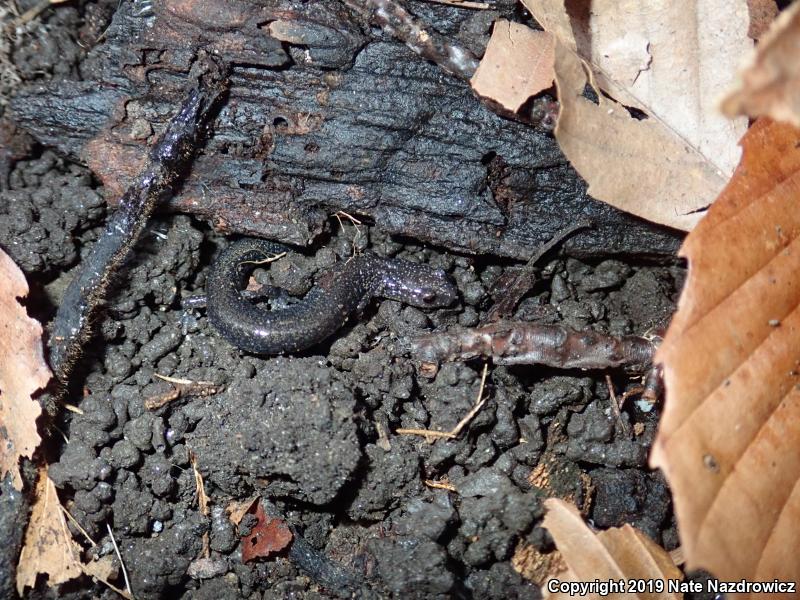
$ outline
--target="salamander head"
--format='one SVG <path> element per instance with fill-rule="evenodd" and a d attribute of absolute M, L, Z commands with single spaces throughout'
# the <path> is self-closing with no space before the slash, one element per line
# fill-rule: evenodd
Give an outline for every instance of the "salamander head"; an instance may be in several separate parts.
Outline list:
<path fill-rule="evenodd" d="M 379 279 L 375 295 L 423 308 L 438 308 L 448 306 L 454 303 L 458 297 L 457 289 L 447 274 L 442 269 L 434 269 L 426 265 L 396 259 L 385 261 L 382 275 Z"/>

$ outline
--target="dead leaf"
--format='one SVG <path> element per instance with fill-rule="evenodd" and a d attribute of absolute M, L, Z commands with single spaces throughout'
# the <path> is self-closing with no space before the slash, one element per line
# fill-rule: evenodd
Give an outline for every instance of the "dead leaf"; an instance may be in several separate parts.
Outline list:
<path fill-rule="evenodd" d="M 755 40 L 759 40 L 766 32 L 779 13 L 779 8 L 774 0 L 748 0 L 748 8 L 750 16 L 750 23 L 748 31 L 748 36 Z"/>
<path fill-rule="evenodd" d="M 111 556 L 106 556 L 97 561 L 83 563 L 80 559 L 80 549 L 69 532 L 56 492 L 55 486 L 48 476 L 46 467 L 39 471 L 31 513 L 17 570 L 17 591 L 22 597 L 25 587 L 34 587 L 38 574 L 48 575 L 48 585 L 52 587 L 73 579 L 83 573 L 97 578 L 106 583 L 116 573 Z"/>
<path fill-rule="evenodd" d="M 798 61 L 798 44 L 800 44 L 800 3 L 795 3 L 777 18 L 761 40 L 749 63 L 741 73 L 735 89 L 722 101 L 722 111 L 729 116 L 748 115 L 753 117 L 766 116 L 800 126 L 800 61 Z"/>
<path fill-rule="evenodd" d="M 733 123 L 719 114 L 717 105 L 721 91 L 733 80 L 738 67 L 753 45 L 747 33 L 750 22 L 747 0 L 688 0 L 684 2 L 653 3 L 649 0 L 572 0 L 564 10 L 564 0 L 526 0 L 525 4 L 538 20 L 541 14 L 555 15 L 562 20 L 568 14 L 569 37 L 560 39 L 590 65 L 600 88 L 624 104 L 639 107 L 699 152 L 706 161 L 727 176 L 733 172 L 740 155 L 737 143 L 747 126 L 746 118 Z M 568 24 L 558 27 L 563 32 Z"/>
<path fill-rule="evenodd" d="M 259 521 L 251 530 L 250 534 L 242 538 L 242 561 L 246 563 L 257 558 L 266 558 L 281 551 L 287 547 L 293 539 L 293 535 L 287 524 L 283 520 L 266 515 L 260 501 L 249 514 L 254 514 Z"/>
<path fill-rule="evenodd" d="M 548 553 L 540 552 L 532 545 L 523 540 L 518 543 L 511 561 L 512 566 L 517 573 L 541 587 L 550 579 L 560 572 L 567 569 L 560 552 L 555 550 Z"/>
<path fill-rule="evenodd" d="M 628 588 L 601 597 L 607 598 L 653 598 L 672 599 L 683 598 L 682 594 L 667 592 L 667 580 L 682 580 L 682 574 L 670 559 L 668 553 L 639 531 L 627 524 L 620 528 L 613 528 L 596 533 L 588 528 L 576 507 L 562 500 L 550 498 L 544 504 L 547 510 L 543 525 L 551 534 L 568 569 L 557 574 L 556 579 L 566 582 L 620 581 L 624 582 L 653 581 L 653 587 L 663 582 L 663 592 L 654 587 L 644 592 Z M 543 588 L 544 598 L 557 599 L 575 597 L 562 592 L 550 593 L 546 582 Z M 581 597 L 600 598 L 600 593 L 582 595 Z"/>
<path fill-rule="evenodd" d="M 523 25 L 502 19 L 495 22 L 492 35 L 482 60 L 470 83 L 473 89 L 479 96 L 492 99 L 511 112 L 517 112 L 528 99 L 542 91 L 553 86 L 554 76 L 553 68 L 555 37 L 547 32 L 533 30 Z"/>
<path fill-rule="evenodd" d="M 257 495 L 243 501 L 231 501 L 225 508 L 230 520 L 234 525 L 238 526 L 245 514 L 249 512 L 254 503 L 259 500 L 259 496 Z"/>
<path fill-rule="evenodd" d="M 556 80 L 562 109 L 554 132 L 560 147 L 575 168 L 589 184 L 588 193 L 594 198 L 605 201 L 622 210 L 649 220 L 683 230 L 690 230 L 702 216 L 693 211 L 711 202 L 725 181 L 688 146 L 677 139 L 655 121 L 633 119 L 624 107 L 601 97 L 600 104 L 595 104 L 582 95 L 587 80 L 582 61 L 561 43 L 556 46 Z M 704 198 L 699 206 L 698 198 Z"/>
<path fill-rule="evenodd" d="M 721 3 L 717 0 L 694 0 L 690 3 L 652 3 L 645 0 L 574 0 L 565 8 L 565 0 L 523 0 L 538 22 L 556 36 L 555 68 L 561 111 L 555 135 L 566 156 L 589 185 L 589 195 L 646 219 L 689 231 L 699 219 L 695 212 L 704 208 L 716 197 L 738 161 L 739 151 L 736 143 L 748 124 L 746 118 L 731 122 L 717 113 L 717 95 L 732 79 L 739 62 L 753 44 L 746 34 L 749 23 L 746 0 Z M 595 90 L 598 99 L 596 103 L 583 96 L 587 81 Z M 632 107 L 644 112 L 646 119 L 633 118 L 626 107 Z"/>
<path fill-rule="evenodd" d="M 742 141 L 743 159 L 733 178 L 696 229 L 686 239 L 680 253 L 689 260 L 689 275 L 676 313 L 656 357 L 663 364 L 667 398 L 650 464 L 663 470 L 672 488 L 681 541 L 689 568 L 704 567 L 723 580 L 742 579 L 763 581 L 800 579 L 800 564 L 794 559 L 800 551 L 800 455 L 797 450 L 800 435 L 800 352 L 797 341 L 800 330 L 800 233 L 800 130 L 765 119 L 755 122 Z"/>
<path fill-rule="evenodd" d="M 198 466 L 198 461 L 195 452 L 190 449 L 189 454 L 190 463 L 192 468 L 195 482 L 195 499 L 201 514 L 205 515 L 209 515 L 209 499 L 205 491 L 204 480 Z"/>
<path fill-rule="evenodd" d="M 0 250 L 0 478 L 10 473 L 16 490 L 23 488 L 18 466 L 20 457 L 31 457 L 41 440 L 37 431 L 36 420 L 41 414 L 41 406 L 30 396 L 36 391 L 46 386 L 52 376 L 43 357 L 42 328 L 37 321 L 28 317 L 26 309 L 17 300 L 26 297 L 29 291 L 24 275 L 7 254 Z"/>

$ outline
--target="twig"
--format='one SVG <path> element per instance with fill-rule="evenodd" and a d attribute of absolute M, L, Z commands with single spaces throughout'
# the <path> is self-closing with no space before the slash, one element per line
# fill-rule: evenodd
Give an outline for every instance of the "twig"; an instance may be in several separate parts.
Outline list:
<path fill-rule="evenodd" d="M 468 0 L 424 0 L 428 2 L 449 5 L 462 8 L 485 10 L 491 7 L 487 2 L 476 2 Z"/>
<path fill-rule="evenodd" d="M 453 492 L 457 492 L 456 487 L 448 481 L 438 481 L 427 479 L 424 482 L 426 486 L 437 489 L 442 489 Z"/>
<path fill-rule="evenodd" d="M 62 406 L 67 410 L 76 414 L 83 415 L 84 411 L 78 407 L 72 404 L 65 402 L 61 402 Z"/>
<path fill-rule="evenodd" d="M 205 492 L 203 478 L 198 468 L 198 464 L 197 457 L 194 451 L 189 450 L 189 457 L 192 468 L 196 486 L 195 497 L 201 514 L 205 516 L 209 515 L 208 502 L 208 497 Z M 203 535 L 203 547 L 202 554 L 206 559 L 210 556 L 209 534 L 207 530 Z"/>
<path fill-rule="evenodd" d="M 16 29 L 31 21 L 41 14 L 45 10 L 52 5 L 61 3 L 67 0 L 41 0 L 39 3 L 33 6 L 18 17 L 10 25 L 15 29 Z"/>
<path fill-rule="evenodd" d="M 206 397 L 218 393 L 222 390 L 222 386 L 217 385 L 212 382 L 204 381 L 195 381 L 184 379 L 173 378 L 155 373 L 154 376 L 159 378 L 172 384 L 173 388 L 165 392 L 149 397 L 144 400 L 144 407 L 149 410 L 155 410 L 164 406 L 170 402 L 181 397 L 188 396 Z"/>
<path fill-rule="evenodd" d="M 356 218 L 345 211 L 340 210 L 333 214 L 337 219 L 341 227 L 343 227 L 343 222 L 341 217 L 345 217 L 347 219 L 356 226 L 363 225 L 362 221 Z"/>
<path fill-rule="evenodd" d="M 455 438 L 461 431 L 474 417 L 480 410 L 488 399 L 488 396 L 484 398 L 483 394 L 488 371 L 488 363 L 484 363 L 481 380 L 475 404 L 472 409 L 468 412 L 454 428 L 451 432 Z"/>
<path fill-rule="evenodd" d="M 575 331 L 560 325 L 546 325 L 528 322 L 505 321 L 477 328 L 457 328 L 448 332 L 426 334 L 408 340 L 405 350 L 422 362 L 436 364 L 448 361 L 462 361 L 477 358 L 491 359 L 497 364 L 509 365 L 520 364 L 537 364 L 566 369 L 604 369 L 622 366 L 641 373 L 651 364 L 656 345 L 654 341 L 640 336 L 616 337 L 592 331 Z"/>
<path fill-rule="evenodd" d="M 479 61 L 469 50 L 456 44 L 431 28 L 426 23 L 410 14 L 397 0 L 343 0 L 344 4 L 357 13 L 362 15 L 375 23 L 388 33 L 405 43 L 413 51 L 436 64 L 446 72 L 468 82 L 477 69 Z"/>
<path fill-rule="evenodd" d="M 275 254 L 271 255 L 266 258 L 258 260 L 246 261 L 242 261 L 241 264 L 250 264 L 259 265 L 268 264 L 279 260 L 287 255 L 287 252 L 280 252 Z"/>
<path fill-rule="evenodd" d="M 623 400 L 618 401 L 614 387 L 610 375 L 606 374 L 605 378 L 610 397 L 612 410 L 614 413 L 617 421 L 620 425 L 624 433 L 628 433 L 629 430 L 621 415 L 621 405 L 624 400 L 625 396 L 623 396 Z"/>
<path fill-rule="evenodd" d="M 417 435 L 424 436 L 429 443 L 436 437 L 451 439 L 457 438 L 461 431 L 477 414 L 489 398 L 483 396 L 488 370 L 488 363 L 484 363 L 483 371 L 479 388 L 475 403 L 472 408 L 459 422 L 453 429 L 448 432 L 443 432 L 434 430 L 420 429 L 397 429 L 396 434 Z"/>
<path fill-rule="evenodd" d="M 121 569 L 125 583 L 127 592 L 129 597 L 134 600 L 134 596 L 131 588 L 127 571 L 112 530 L 107 521 L 106 526 L 112 542 L 115 552 L 120 563 Z"/>
<path fill-rule="evenodd" d="M 204 487 L 204 481 L 202 475 L 197 467 L 198 463 L 196 455 L 193 451 L 189 450 L 189 455 L 190 461 L 193 471 L 196 486 L 195 495 L 195 500 L 197 501 L 201 514 L 206 516 L 209 514 L 208 503 L 208 497 L 205 492 Z"/>
<path fill-rule="evenodd" d="M 413 51 L 436 64 L 445 72 L 465 82 L 469 82 L 477 70 L 480 61 L 470 50 L 435 30 L 428 24 L 408 12 L 399 0 L 342 0 L 344 4 L 356 14 L 378 26 L 388 34 L 401 41 Z M 541 96 L 534 99 L 529 111 L 521 112 L 511 112 L 490 99 L 478 96 L 478 100 L 491 111 L 502 116 L 548 131 L 553 131 L 558 115 L 560 105 L 547 96 Z M 449 0 L 451 4 L 464 7 L 464 3 L 456 4 L 457 0 Z"/>
<path fill-rule="evenodd" d="M 357 255 L 359 253 L 357 243 L 361 237 L 362 234 L 361 229 L 362 222 L 348 213 L 342 210 L 335 212 L 334 214 L 342 231 L 344 231 L 344 224 L 342 217 L 348 219 L 353 225 L 356 233 L 352 240 L 353 256 Z"/>
<path fill-rule="evenodd" d="M 413 428 L 400 428 L 395 430 L 395 433 L 401 435 L 419 435 L 431 439 L 427 440 L 432 442 L 432 438 L 438 437 L 451 439 L 455 437 L 451 432 L 446 432 L 433 430 Z"/>
<path fill-rule="evenodd" d="M 143 230 L 156 205 L 164 199 L 193 155 L 205 123 L 213 108 L 225 89 L 225 68 L 214 58 L 204 55 L 193 67 L 198 82 L 188 93 L 179 112 L 173 117 L 159 140 L 151 149 L 145 165 L 138 177 L 121 198 L 118 209 L 108 220 L 102 233 L 65 292 L 55 318 L 49 343 L 51 368 L 59 381 L 66 382 L 88 336 L 92 313 L 105 297 L 111 279 L 130 251 Z"/>
<path fill-rule="evenodd" d="M 490 323 L 511 315 L 524 294 L 530 290 L 535 281 L 535 266 L 542 258 L 546 254 L 574 233 L 579 230 L 591 227 L 592 223 L 587 220 L 565 228 L 555 234 L 549 241 L 539 248 L 536 252 L 520 270 L 517 276 L 504 292 L 501 298 L 490 310 L 483 322 Z"/>
<path fill-rule="evenodd" d="M 61 510 L 64 514 L 76 528 L 77 528 L 90 544 L 92 547 L 96 547 L 97 545 L 82 526 L 77 521 L 65 507 L 59 502 L 58 505 Z"/>

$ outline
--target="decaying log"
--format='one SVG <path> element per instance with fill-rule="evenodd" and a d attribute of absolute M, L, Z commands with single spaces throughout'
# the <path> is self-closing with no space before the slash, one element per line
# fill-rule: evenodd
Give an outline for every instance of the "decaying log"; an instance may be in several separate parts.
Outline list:
<path fill-rule="evenodd" d="M 644 253 L 665 256 L 675 252 L 680 237 L 587 197 L 585 185 L 568 164 L 550 135 L 520 123 L 500 118 L 477 101 L 466 84 L 413 53 L 400 42 L 354 21 L 353 13 L 338 1 L 300 2 L 285 0 L 195 2 L 191 0 L 155 1 L 152 16 L 136 17 L 131 3 L 122 3 L 103 41 L 83 64 L 84 82 L 58 82 L 25 90 L 12 101 L 12 116 L 43 143 L 89 165 L 105 183 L 108 197 L 119 196 L 144 161 L 147 144 L 159 134 L 179 100 L 190 62 L 200 48 L 210 50 L 232 65 L 230 94 L 215 123 L 214 134 L 170 207 L 208 219 L 221 231 L 258 235 L 297 245 L 309 245 L 325 228 L 330 214 L 340 210 L 372 219 L 382 229 L 461 251 L 526 258 L 556 233 L 579 218 L 590 218 L 595 228 L 576 235 L 565 246 L 572 254 Z M 433 26 L 450 34 L 475 13 L 449 7 L 409 3 L 411 10 L 422 11 Z"/>

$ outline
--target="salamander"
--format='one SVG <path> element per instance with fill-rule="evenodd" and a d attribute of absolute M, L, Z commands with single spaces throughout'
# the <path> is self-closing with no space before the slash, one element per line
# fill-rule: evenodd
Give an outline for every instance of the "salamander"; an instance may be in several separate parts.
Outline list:
<path fill-rule="evenodd" d="M 363 310 L 373 297 L 391 299 L 422 308 L 436 308 L 448 306 L 457 299 L 457 290 L 444 271 L 404 260 L 383 258 L 371 254 L 355 256 L 339 263 L 323 274 L 302 301 L 277 310 L 267 310 L 250 303 L 241 293 L 251 272 L 259 264 L 280 253 L 293 251 L 286 246 L 265 240 L 250 238 L 236 241 L 223 250 L 211 268 L 207 281 L 207 313 L 211 324 L 225 339 L 242 350 L 257 354 L 274 355 L 301 351 L 322 342 L 342 327 L 352 313 Z"/>

